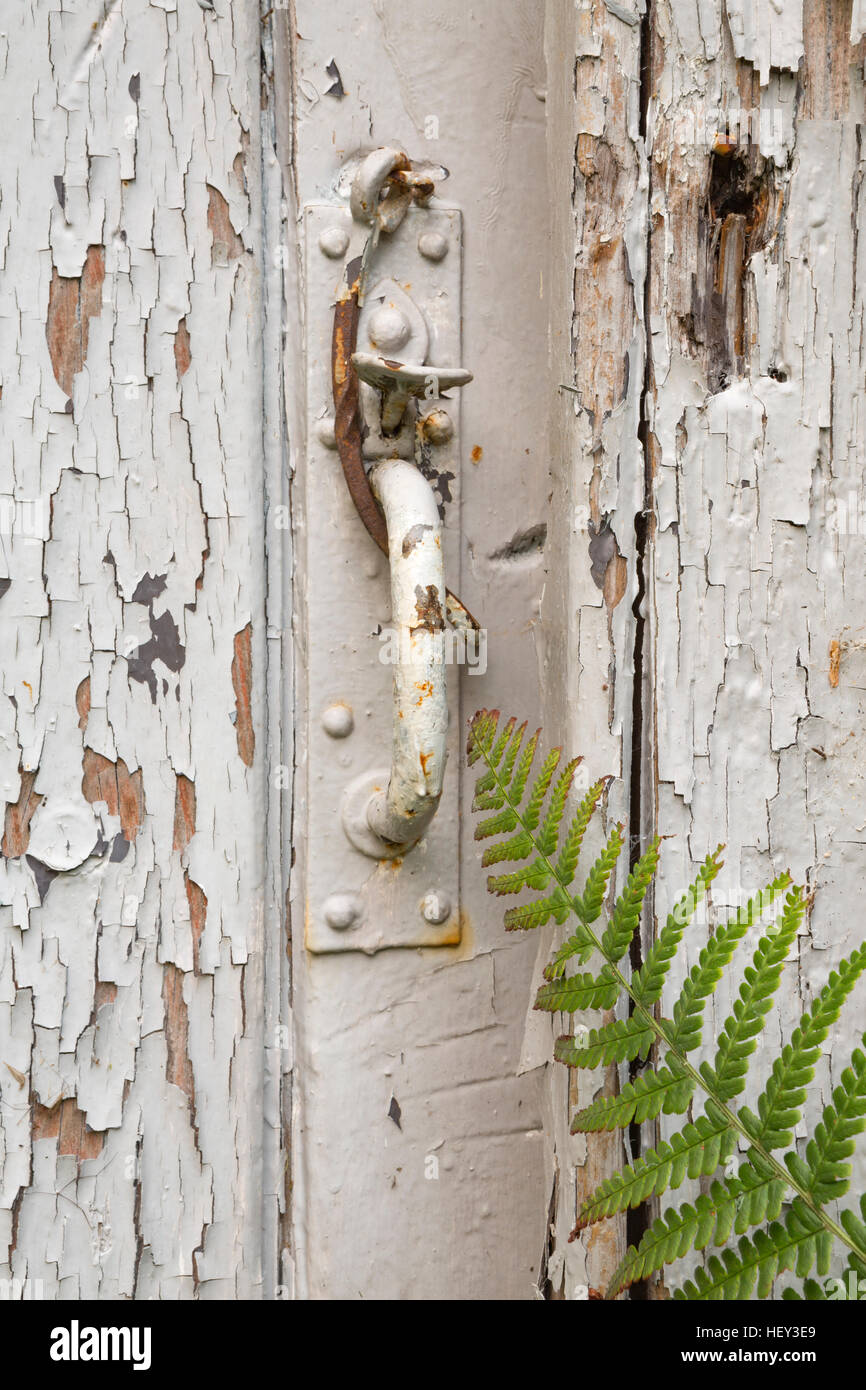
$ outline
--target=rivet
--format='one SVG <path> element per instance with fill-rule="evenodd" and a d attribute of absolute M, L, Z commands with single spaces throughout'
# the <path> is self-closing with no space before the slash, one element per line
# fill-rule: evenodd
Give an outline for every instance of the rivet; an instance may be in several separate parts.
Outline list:
<path fill-rule="evenodd" d="M 420 905 L 422 915 L 427 922 L 432 925 L 441 925 L 446 922 L 451 915 L 452 907 L 451 901 L 447 894 L 435 891 L 430 891 L 423 898 Z"/>
<path fill-rule="evenodd" d="M 335 432 L 335 422 L 333 416 L 327 416 L 316 422 L 316 433 L 319 440 L 322 445 L 330 449 L 335 449 L 337 444 Z"/>
<path fill-rule="evenodd" d="M 337 702 L 324 709 L 321 718 L 322 727 L 331 738 L 341 739 L 347 737 L 354 729 L 354 716 L 351 707 L 342 702 Z"/>
<path fill-rule="evenodd" d="M 346 930 L 356 924 L 361 914 L 361 902 L 358 894 L 348 893 L 335 893 L 327 898 L 324 905 L 324 914 L 326 922 L 332 929 L 340 931 Z"/>
<path fill-rule="evenodd" d="M 391 307 L 383 307 L 372 313 L 369 324 L 369 335 L 372 345 L 386 351 L 395 352 L 405 345 L 411 335 L 411 326 L 405 314 L 398 309 Z"/>
<path fill-rule="evenodd" d="M 453 422 L 447 411 L 440 409 L 434 409 L 424 416 L 423 423 L 424 434 L 431 443 L 438 445 L 446 444 L 452 439 L 454 432 Z"/>
<path fill-rule="evenodd" d="M 345 228 L 338 226 L 332 226 L 323 230 L 319 237 L 319 247 L 326 256 L 332 259 L 340 259 L 345 253 L 349 244 L 349 233 Z"/>
<path fill-rule="evenodd" d="M 426 232 L 419 237 L 418 244 L 419 251 L 426 259 L 436 262 L 443 260 L 449 249 L 447 239 L 439 233 L 433 232 Z"/>

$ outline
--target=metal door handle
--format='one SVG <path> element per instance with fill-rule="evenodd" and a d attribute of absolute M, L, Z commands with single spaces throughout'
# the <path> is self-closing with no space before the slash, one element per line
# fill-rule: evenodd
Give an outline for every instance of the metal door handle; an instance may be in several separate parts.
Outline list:
<path fill-rule="evenodd" d="M 444 656 L 444 568 L 438 507 L 430 484 L 412 463 L 397 459 L 378 461 L 371 471 L 371 486 L 383 509 L 388 530 L 392 620 L 397 635 L 399 656 L 394 668 L 391 770 L 387 787 L 373 792 L 367 807 L 367 824 L 386 844 L 404 847 L 418 840 L 438 808 L 445 769 L 448 714 Z"/>
<path fill-rule="evenodd" d="M 378 774 L 350 788 L 343 805 L 343 825 L 352 842 L 366 853 L 382 859 L 403 852 L 420 838 L 438 808 L 445 770 L 448 721 L 445 650 L 446 591 L 439 510 L 432 487 L 414 463 L 397 457 L 374 460 L 369 473 L 370 485 L 385 519 L 390 570 L 391 620 L 396 632 L 398 658 L 394 666 L 391 768 L 386 780 Z M 429 394 L 432 377 L 435 395 L 473 379 L 467 370 L 401 364 L 367 354 L 355 354 L 350 361 L 359 377 L 382 393 L 381 429 L 398 428 L 410 397 Z"/>
<path fill-rule="evenodd" d="M 358 317 L 338 305 L 335 326 L 334 378 L 338 423 L 342 416 L 356 431 L 354 439 L 337 438 L 353 497 L 359 496 L 358 482 L 345 467 L 361 455 L 369 486 L 385 520 L 390 571 L 392 622 L 396 630 L 398 657 L 394 669 L 391 767 L 388 773 L 375 773 L 352 784 L 343 799 L 343 826 L 353 845 L 375 858 L 394 857 L 413 845 L 423 833 L 439 806 L 445 769 L 448 720 L 445 649 L 445 616 L 457 626 L 478 628 L 471 616 L 445 587 L 441 524 L 434 490 L 414 462 L 414 399 L 434 398 L 473 379 L 468 370 L 424 364 L 429 336 L 420 314 L 395 284 L 392 289 L 405 301 L 406 315 L 393 308 L 386 315 L 378 353 L 354 351 Z M 408 158 L 391 148 L 373 152 L 362 164 L 352 188 L 351 207 L 356 220 L 375 224 L 363 260 L 363 277 L 343 305 L 360 304 L 378 234 L 396 229 L 413 197 L 422 203 L 434 192 L 430 175 L 413 172 Z M 365 384 L 366 396 L 347 393 L 349 371 Z M 399 343 L 422 358 L 410 364 L 395 359 Z M 387 179 L 392 181 L 385 199 L 380 196 Z"/>

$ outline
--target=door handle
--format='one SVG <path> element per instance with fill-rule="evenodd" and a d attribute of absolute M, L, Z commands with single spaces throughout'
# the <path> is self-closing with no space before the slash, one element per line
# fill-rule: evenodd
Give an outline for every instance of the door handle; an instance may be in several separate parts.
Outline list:
<path fill-rule="evenodd" d="M 367 157 L 355 179 L 350 200 L 354 219 L 372 225 L 359 276 L 336 311 L 334 339 L 334 395 L 338 426 L 337 440 L 352 495 L 357 505 L 359 453 L 368 486 L 383 519 L 390 574 L 392 620 L 398 656 L 394 666 L 391 764 L 387 775 L 379 771 L 355 781 L 343 796 L 342 823 L 351 842 L 366 854 L 381 859 L 405 853 L 423 834 L 439 806 L 445 769 L 448 720 L 445 647 L 446 616 L 455 626 L 477 630 L 477 623 L 445 586 L 441 523 L 434 490 L 417 466 L 416 400 L 433 400 L 473 379 L 470 371 L 425 363 L 429 340 L 426 323 L 405 292 L 392 281 L 383 291 L 383 307 L 369 316 L 370 351 L 355 351 L 360 311 L 379 234 L 395 230 L 413 198 L 423 205 L 433 192 L 431 175 L 414 171 L 406 157 L 386 148 Z M 403 346 L 420 359 L 409 363 L 396 358 Z M 383 538 L 361 511 L 368 529 L 381 546 Z M 351 478 L 346 466 L 347 457 L 355 473 Z M 389 179 L 388 197 L 381 196 Z"/>
<path fill-rule="evenodd" d="M 397 458 L 378 461 L 371 470 L 371 486 L 383 510 L 388 533 L 392 624 L 396 631 L 398 657 L 394 666 L 391 763 L 387 786 L 374 785 L 366 807 L 366 825 L 383 842 L 386 855 L 406 848 L 419 838 L 438 808 L 445 769 L 448 714 L 444 653 L 444 566 L 438 508 L 432 488 L 414 464 Z"/>

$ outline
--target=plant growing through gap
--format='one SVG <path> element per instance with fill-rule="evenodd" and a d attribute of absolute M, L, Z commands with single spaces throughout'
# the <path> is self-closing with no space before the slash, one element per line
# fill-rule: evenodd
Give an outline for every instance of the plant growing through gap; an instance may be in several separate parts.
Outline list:
<path fill-rule="evenodd" d="M 576 1069 L 659 1057 L 612 1096 L 602 1096 L 575 1114 L 571 1132 L 614 1130 L 664 1114 L 681 1115 L 702 1101 L 702 1113 L 598 1186 L 581 1207 L 573 1236 L 592 1224 L 680 1187 L 686 1178 L 714 1179 L 694 1202 L 670 1206 L 626 1252 L 606 1291 L 610 1298 L 692 1251 L 715 1250 L 673 1296 L 690 1300 L 766 1298 L 779 1274 L 792 1270 L 802 1285 L 784 1289 L 783 1297 L 822 1301 L 828 1296 L 816 1277 L 827 1276 L 833 1247 L 841 1244 L 857 1281 L 866 1277 L 866 1194 L 836 1216 L 829 1207 L 849 1191 L 855 1137 L 866 1127 L 866 1052 L 855 1049 L 801 1157 L 792 1143 L 823 1043 L 866 964 L 866 942 L 850 954 L 829 977 L 774 1062 L 753 1110 L 737 1101 L 808 903 L 803 890 L 784 873 L 709 936 L 667 1017 L 659 1012 L 665 979 L 696 910 L 722 866 L 721 846 L 709 857 L 675 906 L 638 971 L 628 975 L 627 954 L 659 862 L 660 839 L 655 838 L 634 866 L 608 914 L 603 908 L 624 842 L 624 826 L 616 824 L 578 892 L 575 881 L 582 843 L 605 789 L 605 778 L 591 786 L 567 822 L 565 813 L 579 757 L 560 767 L 561 749 L 551 750 L 530 783 L 541 731 L 526 739 L 526 727 L 511 719 L 500 728 L 499 711 L 480 711 L 469 724 L 468 761 L 482 766 L 472 810 L 485 813 L 474 838 L 487 841 L 482 865 L 521 865 L 490 875 L 487 889 L 498 897 L 530 890 L 534 897 L 505 911 L 506 930 L 525 930 L 571 920 L 575 929 L 549 962 L 534 1007 L 575 1016 L 586 1009 L 612 1010 L 621 998 L 630 1002 L 627 1017 L 557 1038 L 554 1056 Z M 699 1060 L 704 1010 L 739 945 L 777 903 L 777 919 L 764 928 L 712 1055 Z M 737 1144 L 746 1148 L 735 1177 L 725 1173 Z M 566 969 L 585 966 L 596 952 L 603 962 L 597 972 Z"/>

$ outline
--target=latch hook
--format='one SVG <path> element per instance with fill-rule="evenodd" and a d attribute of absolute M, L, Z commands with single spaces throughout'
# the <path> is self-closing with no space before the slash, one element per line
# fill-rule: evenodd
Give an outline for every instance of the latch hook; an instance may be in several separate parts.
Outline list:
<path fill-rule="evenodd" d="M 377 858 L 394 855 L 417 842 L 439 805 L 445 768 L 448 715 L 444 653 L 445 614 L 457 625 L 477 630 L 478 625 L 461 603 L 445 589 L 440 520 L 433 488 L 415 465 L 400 457 L 381 458 L 393 444 L 385 437 L 378 452 L 372 450 L 373 427 L 378 426 L 385 436 L 399 428 L 412 398 L 432 398 L 473 379 L 465 369 L 399 362 L 387 356 L 356 351 L 360 306 L 380 232 L 392 233 L 401 223 L 413 198 L 423 203 L 433 194 L 433 176 L 413 170 L 407 155 L 395 147 L 384 147 L 364 157 L 355 174 L 349 195 L 353 217 L 372 227 L 363 256 L 346 266 L 346 288 L 336 306 L 332 353 L 336 440 L 348 487 L 366 527 L 390 560 L 392 619 L 398 633 L 399 655 L 395 670 L 391 768 L 387 778 L 375 773 L 353 784 L 343 800 L 343 826 L 356 847 Z M 363 421 L 358 378 L 382 396 L 378 420 Z M 426 334 L 418 354 L 426 356 Z M 362 443 L 366 422 L 368 447 Z"/>

